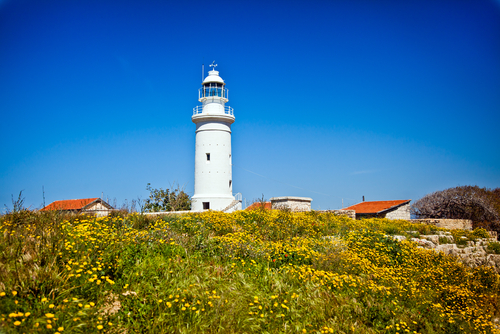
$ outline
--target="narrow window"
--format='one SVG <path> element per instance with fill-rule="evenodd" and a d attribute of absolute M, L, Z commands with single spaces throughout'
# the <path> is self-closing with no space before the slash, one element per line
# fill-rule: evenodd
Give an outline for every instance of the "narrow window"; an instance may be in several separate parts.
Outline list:
<path fill-rule="evenodd" d="M 209 202 L 203 202 L 203 208 L 204 210 L 208 210 L 210 207 Z"/>
<path fill-rule="evenodd" d="M 206 153 L 206 157 L 208 162 L 210 161 L 210 153 Z"/>
<path fill-rule="evenodd" d="M 229 187 L 231 190 L 232 181 L 233 180 L 229 180 Z"/>

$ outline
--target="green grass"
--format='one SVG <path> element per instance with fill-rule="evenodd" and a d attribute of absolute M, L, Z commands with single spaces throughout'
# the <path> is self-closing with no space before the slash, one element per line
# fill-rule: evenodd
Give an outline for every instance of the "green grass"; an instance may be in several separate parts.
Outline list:
<path fill-rule="evenodd" d="M 384 219 L 353 220 L 328 214 L 257 211 L 226 214 L 213 212 L 155 219 L 138 214 L 101 218 L 22 211 L 0 217 L 0 332 L 34 333 L 305 333 L 407 333 L 494 333 L 492 321 L 498 314 L 499 277 L 490 267 L 468 268 L 453 258 L 432 251 L 419 249 L 411 242 L 396 242 L 386 234 L 408 235 L 408 230 L 427 235 L 440 230 L 431 226 Z M 466 236 L 482 237 L 483 231 L 474 231 Z"/>

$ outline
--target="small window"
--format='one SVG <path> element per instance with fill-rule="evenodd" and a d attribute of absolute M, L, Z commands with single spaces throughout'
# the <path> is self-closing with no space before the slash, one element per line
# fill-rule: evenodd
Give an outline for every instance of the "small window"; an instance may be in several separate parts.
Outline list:
<path fill-rule="evenodd" d="M 210 209 L 210 205 L 209 202 L 203 202 L 203 209 L 206 210 Z"/>
<path fill-rule="evenodd" d="M 207 161 L 210 161 L 210 153 L 206 153 Z"/>
<path fill-rule="evenodd" d="M 229 188 L 231 188 L 232 182 L 232 180 L 229 180 Z"/>

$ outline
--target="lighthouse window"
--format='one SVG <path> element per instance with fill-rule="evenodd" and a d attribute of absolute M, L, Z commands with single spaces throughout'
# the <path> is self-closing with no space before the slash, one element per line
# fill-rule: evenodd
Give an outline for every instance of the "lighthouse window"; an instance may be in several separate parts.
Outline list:
<path fill-rule="evenodd" d="M 204 85 L 204 97 L 217 96 L 222 97 L 223 95 L 223 85 L 219 83 L 212 83 Z"/>
<path fill-rule="evenodd" d="M 203 209 L 206 210 L 210 209 L 210 205 L 209 202 L 202 202 L 203 204 Z"/>
<path fill-rule="evenodd" d="M 206 153 L 207 161 L 208 163 L 210 160 L 210 153 Z"/>

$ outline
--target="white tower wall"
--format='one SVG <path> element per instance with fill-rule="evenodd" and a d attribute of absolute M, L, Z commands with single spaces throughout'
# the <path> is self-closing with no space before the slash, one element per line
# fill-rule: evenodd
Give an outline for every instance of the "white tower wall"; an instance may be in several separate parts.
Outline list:
<path fill-rule="evenodd" d="M 217 210 L 225 210 L 235 199 L 232 194 L 232 168 L 231 145 L 231 124 L 235 121 L 231 108 L 224 106 L 227 101 L 227 91 L 224 86 L 223 80 L 219 77 L 217 71 L 210 71 L 201 88 L 199 101 L 202 102 L 202 106 L 194 108 L 192 120 L 196 125 L 195 170 L 195 190 L 192 199 L 192 211 L 198 211 L 206 209 Z"/>

